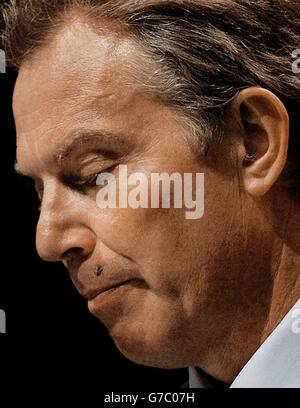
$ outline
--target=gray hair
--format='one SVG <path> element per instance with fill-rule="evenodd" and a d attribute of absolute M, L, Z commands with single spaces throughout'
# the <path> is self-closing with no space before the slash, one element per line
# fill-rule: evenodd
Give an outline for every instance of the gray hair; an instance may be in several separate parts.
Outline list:
<path fill-rule="evenodd" d="M 240 90 L 253 86 L 258 86 L 268 89 L 280 98 L 285 105 L 291 117 L 290 158 L 295 152 L 299 153 L 300 76 L 293 73 L 292 66 L 293 61 L 292 54 L 295 49 L 300 47 L 300 0 L 110 0 L 12 0 L 2 7 L 2 17 L 4 25 L 1 36 L 8 63 L 17 68 L 39 47 L 43 46 L 51 34 L 66 17 L 69 10 L 77 10 L 95 21 L 106 19 L 116 22 L 135 38 L 142 47 L 147 57 L 156 64 L 149 81 L 145 85 L 151 92 L 155 92 L 164 102 L 170 105 L 188 120 L 195 134 L 201 135 L 203 151 L 205 153 L 207 144 L 213 142 L 213 135 L 220 134 L 222 129 L 222 119 L 229 103 Z"/>

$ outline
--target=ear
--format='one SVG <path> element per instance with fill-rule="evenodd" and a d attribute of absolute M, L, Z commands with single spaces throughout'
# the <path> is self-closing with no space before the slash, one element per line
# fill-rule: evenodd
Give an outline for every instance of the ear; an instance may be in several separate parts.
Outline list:
<path fill-rule="evenodd" d="M 241 134 L 242 145 L 239 149 L 239 157 L 242 169 L 242 177 L 245 189 L 250 195 L 258 197 L 267 193 L 279 177 L 286 164 L 289 138 L 289 117 L 286 109 L 282 102 L 271 92 L 265 89 L 257 87 L 252 87 L 239 92 L 233 101 L 231 106 L 234 116 L 238 121 Z"/>

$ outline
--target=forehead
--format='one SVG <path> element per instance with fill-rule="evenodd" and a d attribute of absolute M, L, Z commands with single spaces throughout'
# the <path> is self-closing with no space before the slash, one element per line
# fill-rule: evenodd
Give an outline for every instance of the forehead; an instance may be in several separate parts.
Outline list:
<path fill-rule="evenodd" d="M 47 75 L 49 79 L 62 83 L 67 79 L 79 78 L 83 81 L 88 73 L 90 78 L 97 71 L 102 70 L 102 76 L 112 73 L 110 70 L 112 64 L 118 62 L 125 63 L 130 58 L 135 58 L 137 45 L 129 37 L 117 32 L 114 26 L 103 22 L 103 28 L 99 22 L 100 29 L 96 32 L 92 25 L 82 17 L 78 17 L 66 22 L 57 32 L 45 46 L 36 50 L 30 60 L 22 65 L 19 74 L 20 81 L 26 75 L 32 74 L 31 79 L 40 79 L 41 83 L 43 82 L 43 76 Z M 39 74 L 44 74 L 42 77 L 34 74 L 37 69 Z M 118 65 L 117 73 L 123 65 Z"/>
<path fill-rule="evenodd" d="M 22 102 L 26 97 L 26 91 L 30 91 L 36 98 L 42 91 L 55 96 L 65 95 L 69 97 L 81 94 L 83 90 L 98 95 L 103 92 L 105 87 L 113 85 L 113 79 L 117 79 L 125 71 L 120 69 L 134 58 L 136 46 L 131 39 L 122 37 L 107 27 L 102 29 L 101 33 L 96 33 L 89 24 L 81 19 L 77 19 L 68 23 L 60 30 L 49 44 L 38 50 L 30 60 L 24 63 L 21 67 L 16 85 L 14 97 L 14 112 L 20 115 L 27 112 Z M 102 86 L 96 88 L 97 83 Z"/>
<path fill-rule="evenodd" d="M 24 164 L 28 150 L 38 149 L 40 154 L 40 147 L 47 140 L 49 150 L 54 147 L 72 128 L 93 122 L 93 126 L 104 127 L 108 123 L 114 122 L 116 126 L 120 126 L 120 117 L 130 123 L 130 116 L 137 118 L 140 110 L 145 110 L 145 104 L 140 103 L 141 90 L 133 85 L 127 86 L 130 81 L 130 72 L 136 59 L 140 59 L 136 44 L 130 38 L 122 36 L 106 26 L 100 32 L 95 32 L 88 23 L 81 19 L 76 19 L 63 27 L 50 44 L 38 50 L 30 60 L 26 61 L 21 67 L 14 92 L 13 107 L 17 133 L 17 160 Z"/>
<path fill-rule="evenodd" d="M 21 66 L 15 88 L 13 102 L 13 107 L 17 128 L 23 133 L 31 130 L 41 118 L 45 119 L 61 115 L 63 105 L 65 116 L 70 108 L 74 114 L 85 106 L 92 108 L 99 105 L 99 100 L 105 99 L 108 105 L 114 106 L 122 103 L 126 104 L 125 98 L 120 98 L 120 93 L 124 97 L 130 98 L 135 91 L 124 87 L 129 69 L 137 55 L 136 46 L 131 39 L 123 37 L 107 27 L 103 28 L 100 33 L 96 33 L 86 21 L 79 18 L 67 24 L 59 31 L 51 43 L 40 49 L 27 61 Z"/>

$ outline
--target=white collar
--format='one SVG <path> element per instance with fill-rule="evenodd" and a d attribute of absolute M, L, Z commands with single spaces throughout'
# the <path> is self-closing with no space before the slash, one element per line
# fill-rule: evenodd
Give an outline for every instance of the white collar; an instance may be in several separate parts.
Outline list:
<path fill-rule="evenodd" d="M 276 328 L 255 353 L 247 363 L 230 386 L 230 388 L 300 388 L 300 299 L 287 314 Z M 204 378 L 202 378 L 194 367 L 189 367 L 189 388 L 209 388 L 211 387 Z"/>

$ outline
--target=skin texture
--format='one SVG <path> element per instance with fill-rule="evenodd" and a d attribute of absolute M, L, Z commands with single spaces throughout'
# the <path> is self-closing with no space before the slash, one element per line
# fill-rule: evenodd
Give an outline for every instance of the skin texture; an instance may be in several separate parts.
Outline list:
<path fill-rule="evenodd" d="M 17 170 L 34 178 L 41 201 L 41 209 L 36 238 L 38 253 L 46 261 L 62 261 L 69 270 L 71 279 L 81 294 L 87 297 L 99 289 L 122 280 L 135 279 L 108 301 L 90 300 L 89 309 L 107 328 L 117 347 L 128 359 L 144 365 L 169 368 L 197 366 L 219 380 L 231 382 L 262 342 L 272 331 L 299 296 L 299 238 L 292 225 L 299 225 L 298 206 L 280 186 L 280 175 L 286 163 L 288 136 L 288 116 L 283 105 L 272 93 L 259 88 L 250 88 L 239 93 L 230 107 L 224 140 L 212 149 L 206 159 L 192 152 L 189 133 L 171 107 L 165 106 L 153 95 L 146 94 L 138 84 L 130 84 L 130 66 L 141 60 L 138 46 L 106 25 L 99 35 L 83 18 L 70 19 L 57 33 L 55 38 L 21 66 L 14 94 L 13 106 L 17 132 Z M 185 220 L 185 209 L 98 209 L 95 199 L 99 187 L 92 183 L 79 186 L 78 179 L 109 170 L 116 175 L 119 164 L 127 164 L 129 173 L 142 171 L 150 177 L 151 172 L 205 172 L 205 214 L 201 220 Z M 98 136 L 91 144 L 84 140 L 68 154 L 63 154 L 66 147 L 82 129 L 105 133 L 105 138 Z M 105 271 L 97 278 L 94 273 L 95 265 L 102 265 Z M 245 160 L 246 153 L 256 157 L 252 162 Z"/>

